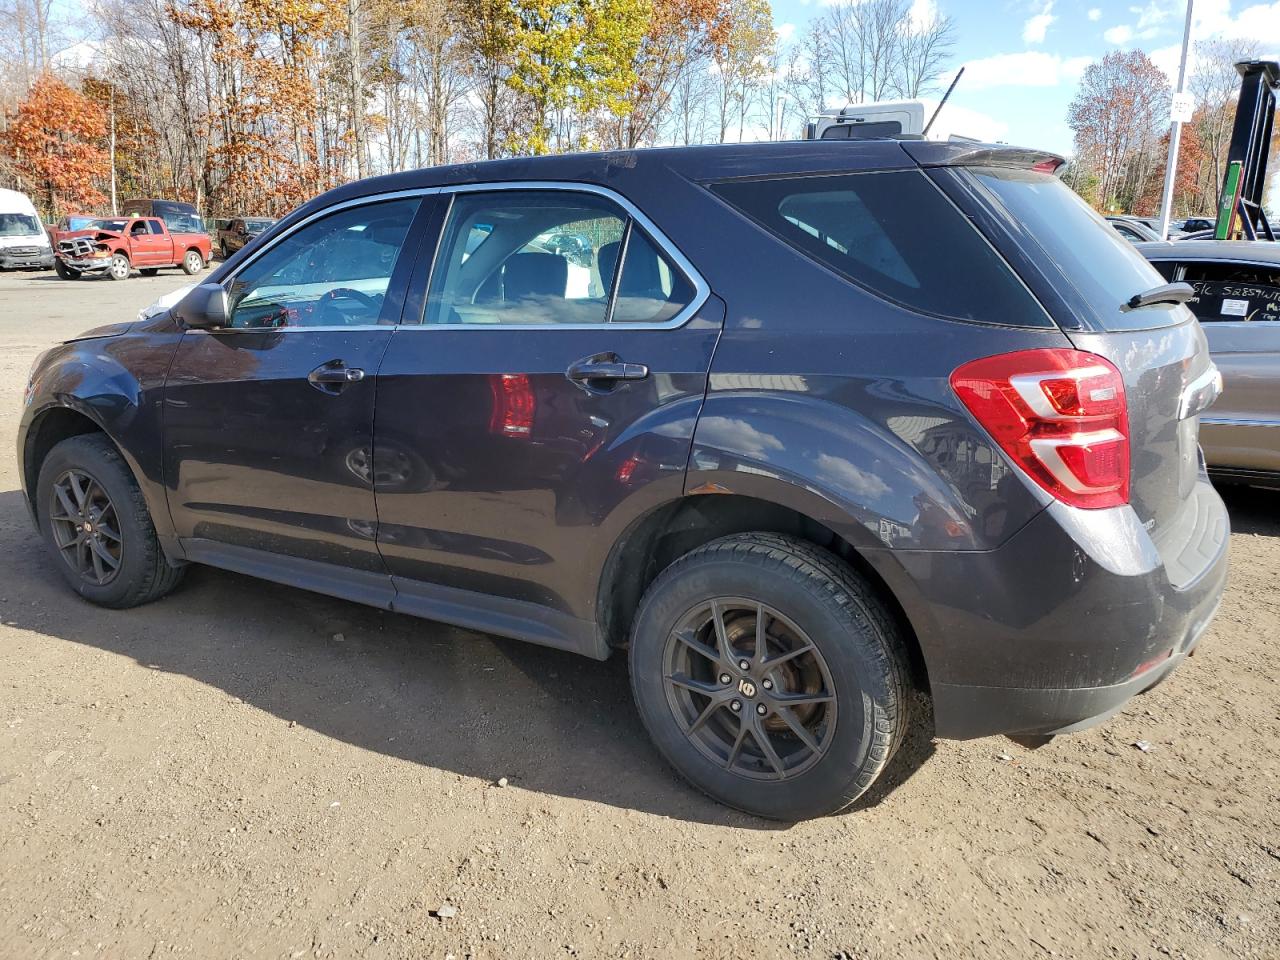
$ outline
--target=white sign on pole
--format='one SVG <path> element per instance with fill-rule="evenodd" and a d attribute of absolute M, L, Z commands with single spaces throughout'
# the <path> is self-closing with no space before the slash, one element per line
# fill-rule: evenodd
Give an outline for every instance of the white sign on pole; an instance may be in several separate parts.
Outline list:
<path fill-rule="evenodd" d="M 1186 123 L 1191 121 L 1194 111 L 1194 98 L 1191 93 L 1179 92 L 1172 95 L 1170 111 L 1170 122 Z"/>

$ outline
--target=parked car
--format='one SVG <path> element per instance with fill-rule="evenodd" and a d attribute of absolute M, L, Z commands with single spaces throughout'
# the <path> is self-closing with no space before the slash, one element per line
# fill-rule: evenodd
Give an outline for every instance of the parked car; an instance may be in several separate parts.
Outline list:
<path fill-rule="evenodd" d="M 1216 219 L 1202 216 L 1188 217 L 1175 223 L 1177 227 L 1182 233 L 1191 233 L 1208 231 L 1211 232 L 1216 229 Z"/>
<path fill-rule="evenodd" d="M 97 221 L 101 219 L 95 215 L 85 214 L 64 216 L 48 228 L 49 237 L 52 245 L 52 249 L 56 249 L 57 243 L 68 234 L 79 232 L 89 228 Z"/>
<path fill-rule="evenodd" d="M 218 243 L 222 259 L 226 259 L 233 253 L 241 249 L 251 240 L 260 234 L 277 221 L 267 218 L 237 218 L 226 221 L 226 226 L 218 230 Z"/>
<path fill-rule="evenodd" d="M 154 276 L 161 268 L 179 266 L 190 276 L 199 273 L 211 257 L 210 241 L 206 233 L 172 233 L 161 219 L 153 217 L 139 218 L 122 217 L 98 219 L 85 230 L 65 234 L 58 244 L 54 267 L 61 278 L 71 280 L 93 275 L 105 275 L 114 280 L 126 280 L 136 270 L 145 276 Z"/>
<path fill-rule="evenodd" d="M 127 217 L 155 217 L 163 220 L 167 227 L 175 233 L 205 233 L 206 228 L 197 208 L 192 204 L 181 201 L 145 198 L 125 201 L 121 207 L 121 214 Z"/>
<path fill-rule="evenodd" d="M 999 145 L 879 140 L 717 146 L 534 158 L 430 169 L 349 183 L 297 209 L 177 302 L 53 347 L 34 364 L 19 428 L 19 477 L 53 562 L 77 594 L 106 607 L 129 607 L 165 596 L 190 562 L 209 564 L 389 609 L 602 658 L 626 649 L 638 712 L 659 750 L 692 783 L 723 802 L 770 818 L 799 819 L 846 807 L 879 777 L 914 719 L 912 690 L 929 693 L 938 737 L 1049 736 L 1096 723 L 1169 675 L 1196 646 L 1225 587 L 1229 519 L 1197 456 L 1197 422 L 1219 383 L 1200 327 L 1165 280 L 1055 176 L 1060 158 Z M 589 268 L 547 248 L 562 234 L 586 239 Z"/>
<path fill-rule="evenodd" d="M 1201 417 L 1201 442 L 1209 469 L 1222 478 L 1273 484 L 1280 482 L 1280 243 L 1204 240 L 1139 245 L 1139 249 L 1168 280 L 1189 283 L 1196 293 L 1187 305 L 1203 325 L 1212 355 L 1224 378 L 1225 388 L 1221 401 Z"/>
<path fill-rule="evenodd" d="M 35 207 L 26 195 L 14 190 L 0 189 L 0 270 L 47 270 L 53 265 L 53 250 Z"/>
<path fill-rule="evenodd" d="M 1107 216 L 1107 220 L 1120 235 L 1131 242 L 1154 241 L 1161 239 L 1159 234 L 1143 222 L 1135 218 L 1120 216 Z"/>

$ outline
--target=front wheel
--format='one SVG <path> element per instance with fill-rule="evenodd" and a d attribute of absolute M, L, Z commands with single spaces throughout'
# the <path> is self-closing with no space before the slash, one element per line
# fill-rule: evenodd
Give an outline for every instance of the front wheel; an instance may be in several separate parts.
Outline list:
<path fill-rule="evenodd" d="M 72 588 L 84 598 L 102 606 L 120 609 L 135 606 L 157 599 L 172 590 L 181 578 L 182 570 L 169 565 L 162 552 L 140 488 L 113 443 L 100 433 L 73 437 L 54 445 L 42 463 L 35 492 L 39 527 L 60 573 Z"/>
<path fill-rule="evenodd" d="M 630 656 L 632 690 L 643 721 L 658 749 L 688 781 L 720 802 L 764 817 L 792 821 L 833 813 L 849 805 L 868 789 L 888 763 L 908 724 L 907 662 L 904 642 L 875 592 L 838 558 L 802 541 L 770 534 L 746 534 L 718 539 L 681 557 L 657 578 L 643 597 L 633 628 Z"/>
<path fill-rule="evenodd" d="M 204 267 L 204 261 L 202 255 L 197 251 L 193 250 L 187 252 L 183 259 L 182 266 L 183 271 L 188 275 L 194 275 L 202 271 Z"/>
<path fill-rule="evenodd" d="M 54 264 L 55 271 L 58 277 L 65 280 L 77 280 L 82 276 L 81 272 L 69 267 L 60 259 L 55 259 Z"/>
<path fill-rule="evenodd" d="M 131 272 L 131 267 L 130 262 L 125 255 L 117 253 L 112 256 L 110 262 L 108 270 L 108 274 L 112 280 L 119 281 L 127 280 Z"/>

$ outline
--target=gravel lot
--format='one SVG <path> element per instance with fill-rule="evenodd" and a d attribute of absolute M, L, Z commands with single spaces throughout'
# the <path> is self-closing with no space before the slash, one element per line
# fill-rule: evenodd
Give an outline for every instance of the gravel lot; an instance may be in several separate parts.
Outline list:
<path fill-rule="evenodd" d="M 1233 578 L 1220 614 L 1197 658 L 1106 725 L 1030 752 L 1004 739 L 906 744 L 887 788 L 845 815 L 785 828 L 722 809 L 676 781 L 649 746 L 631 709 L 622 660 L 601 664 L 201 568 L 170 598 L 146 608 L 113 614 L 78 601 L 62 585 L 26 519 L 12 456 L 22 385 L 34 355 L 60 338 L 120 318 L 188 279 L 170 270 L 157 278 L 69 283 L 48 275 L 0 275 L 0 698 L 0 957 L 372 957 L 888 957 L 1280 957 L 1280 599 L 1280 493 L 1231 490 Z"/>

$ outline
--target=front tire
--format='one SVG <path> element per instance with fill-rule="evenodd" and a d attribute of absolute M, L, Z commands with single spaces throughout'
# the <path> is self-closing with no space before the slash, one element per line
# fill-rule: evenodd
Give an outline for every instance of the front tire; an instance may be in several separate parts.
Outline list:
<path fill-rule="evenodd" d="M 117 253 L 112 256 L 110 262 L 108 269 L 108 276 L 115 281 L 121 281 L 129 279 L 131 271 L 131 265 L 129 259 L 123 254 Z"/>
<path fill-rule="evenodd" d="M 68 280 L 76 280 L 80 279 L 82 275 L 80 271 L 72 269 L 68 266 L 60 259 L 55 259 L 54 266 L 55 272 L 61 279 Z"/>
<path fill-rule="evenodd" d="M 95 604 L 112 608 L 127 608 L 150 602 L 170 592 L 179 582 L 184 570 L 170 566 L 163 554 L 141 490 L 115 446 L 101 433 L 72 437 L 53 446 L 42 464 L 36 486 L 36 502 L 39 527 L 57 568 L 75 592 Z"/>
<path fill-rule="evenodd" d="M 886 767 L 908 724 L 908 668 L 905 644 L 880 599 L 854 570 L 829 553 L 793 538 L 757 533 L 721 538 L 686 554 L 661 573 L 644 595 L 633 628 L 630 651 L 631 684 L 640 716 L 659 751 L 693 785 L 723 803 L 763 817 L 792 821 L 835 813 L 860 797 Z"/>
<path fill-rule="evenodd" d="M 182 261 L 182 270 L 188 275 L 194 275 L 200 273 L 204 267 L 204 261 L 202 256 L 198 251 L 192 250 L 187 252 Z"/>

